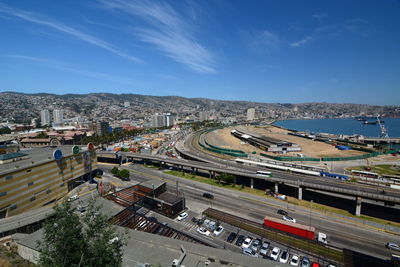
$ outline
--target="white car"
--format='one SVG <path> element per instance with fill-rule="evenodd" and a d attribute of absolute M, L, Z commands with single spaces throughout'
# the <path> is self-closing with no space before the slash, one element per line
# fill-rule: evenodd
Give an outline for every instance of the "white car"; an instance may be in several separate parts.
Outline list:
<path fill-rule="evenodd" d="M 178 215 L 177 220 L 180 221 L 181 221 L 187 218 L 188 217 L 188 213 L 187 212 L 183 212 L 185 213 L 180 213 L 182 214 Z"/>
<path fill-rule="evenodd" d="M 204 223 L 203 222 L 204 226 L 208 227 L 210 222 L 211 221 L 207 219 L 203 221 L 205 222 Z"/>
<path fill-rule="evenodd" d="M 281 250 L 277 247 L 274 247 L 271 252 L 271 253 L 270 257 L 275 261 L 277 261 L 280 251 Z"/>
<path fill-rule="evenodd" d="M 206 229 L 203 227 L 199 227 L 198 229 L 197 227 L 197 232 L 200 234 L 207 236 L 211 235 L 210 234 L 210 232 Z"/>
<path fill-rule="evenodd" d="M 247 237 L 244 241 L 242 245 L 242 249 L 249 248 L 251 244 L 253 239 L 251 237 Z"/>
<path fill-rule="evenodd" d="M 71 202 L 78 199 L 79 198 L 77 194 L 75 194 L 73 195 L 67 199 L 69 200 L 67 201 Z"/>
<path fill-rule="evenodd" d="M 290 265 L 294 266 L 298 266 L 300 261 L 300 259 L 298 255 L 294 254 L 293 256 L 292 254 L 292 257 L 290 261 Z"/>
<path fill-rule="evenodd" d="M 254 257 L 258 257 L 259 255 L 253 250 L 249 248 L 246 248 L 242 250 L 242 253 L 249 256 Z"/>
<path fill-rule="evenodd" d="M 282 252 L 279 258 L 279 262 L 282 263 L 287 263 L 289 258 L 289 253 L 286 251 L 282 251 Z"/>
<path fill-rule="evenodd" d="M 296 223 L 296 219 L 293 218 L 289 216 L 285 215 L 284 217 L 283 215 L 283 220 L 288 221 L 294 223 Z"/>
<path fill-rule="evenodd" d="M 264 241 L 262 244 L 262 246 L 259 253 L 261 254 L 259 255 L 266 256 L 267 256 L 269 246 L 269 242 L 268 241 Z"/>
<path fill-rule="evenodd" d="M 219 226 L 213 231 L 215 232 L 213 232 L 215 236 L 219 236 L 223 231 L 225 229 L 221 226 Z"/>

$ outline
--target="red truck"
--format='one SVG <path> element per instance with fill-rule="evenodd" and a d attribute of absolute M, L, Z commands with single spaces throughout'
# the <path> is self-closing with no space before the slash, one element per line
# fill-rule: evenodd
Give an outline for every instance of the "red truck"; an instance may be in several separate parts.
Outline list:
<path fill-rule="evenodd" d="M 264 225 L 285 232 L 289 233 L 306 238 L 312 240 L 316 239 L 315 238 L 315 228 L 313 227 L 303 225 L 296 223 L 286 221 L 279 219 L 266 216 L 264 219 Z M 326 234 L 322 233 L 318 233 L 318 241 L 327 244 L 327 239 Z"/>

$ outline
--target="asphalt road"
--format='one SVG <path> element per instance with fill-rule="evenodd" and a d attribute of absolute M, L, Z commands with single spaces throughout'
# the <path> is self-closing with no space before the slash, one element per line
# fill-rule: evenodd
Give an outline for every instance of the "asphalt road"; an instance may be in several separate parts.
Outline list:
<path fill-rule="evenodd" d="M 288 209 L 290 215 L 295 218 L 301 224 L 309 225 L 311 220 L 311 225 L 316 227 L 317 231 L 323 232 L 327 234 L 331 244 L 338 247 L 351 249 L 357 251 L 381 258 L 389 258 L 392 253 L 383 246 L 388 242 L 400 242 L 399 236 L 389 234 L 353 221 L 325 214 L 312 210 L 310 215 L 310 210 L 298 207 L 292 207 L 280 201 L 251 195 L 242 192 L 225 189 L 177 177 L 164 174 L 157 170 L 136 165 L 134 166 L 127 166 L 129 169 L 140 172 L 132 175 L 135 180 L 157 179 L 161 179 L 165 180 L 170 188 L 174 188 L 177 180 L 179 181 L 180 189 L 184 192 L 189 209 L 196 213 L 200 213 L 208 207 L 219 209 L 242 217 L 261 222 L 266 215 L 280 218 L 280 216 L 276 213 L 277 209 Z M 203 192 L 209 192 L 215 195 L 215 200 L 210 200 L 202 197 Z"/>
<path fill-rule="evenodd" d="M 380 187 L 368 185 L 358 184 L 350 184 L 322 177 L 305 175 L 292 173 L 286 173 L 288 172 L 273 169 L 269 169 L 273 174 L 273 176 L 277 177 L 296 181 L 300 181 L 316 183 L 323 185 L 345 188 L 351 188 L 356 190 L 374 194 L 382 194 L 382 190 L 385 189 L 385 194 L 383 195 L 397 197 L 399 196 L 399 191 L 395 189 L 391 189 L 387 187 Z M 183 142 L 178 143 L 177 145 L 179 149 L 192 156 L 200 159 L 206 162 L 217 164 L 228 167 L 237 168 L 241 168 L 242 171 L 246 170 L 255 172 L 261 168 L 243 165 L 239 165 L 235 162 L 214 157 L 210 155 L 197 150 L 192 143 L 196 135 L 192 134 Z"/>

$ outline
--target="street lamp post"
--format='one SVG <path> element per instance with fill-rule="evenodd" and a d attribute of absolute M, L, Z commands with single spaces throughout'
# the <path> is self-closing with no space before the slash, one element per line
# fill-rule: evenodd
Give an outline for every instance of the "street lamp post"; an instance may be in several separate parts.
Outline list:
<path fill-rule="evenodd" d="M 310 218 L 310 222 L 309 226 L 311 227 L 311 220 L 312 208 L 313 200 L 311 200 L 310 207 L 310 216 L 309 220 Z"/>

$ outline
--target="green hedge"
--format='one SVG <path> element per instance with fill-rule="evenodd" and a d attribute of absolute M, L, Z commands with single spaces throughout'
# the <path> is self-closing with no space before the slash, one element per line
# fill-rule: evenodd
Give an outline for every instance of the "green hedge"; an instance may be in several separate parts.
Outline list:
<path fill-rule="evenodd" d="M 262 153 L 259 155 L 269 158 L 280 161 L 340 161 L 355 160 L 364 159 L 372 157 L 374 157 L 385 154 L 389 154 L 397 152 L 396 150 L 387 150 L 389 151 L 381 152 L 375 152 L 361 155 L 357 156 L 341 157 L 324 157 L 320 158 L 302 157 L 304 158 L 298 157 L 285 157 L 273 156 Z"/>
<path fill-rule="evenodd" d="M 214 148 L 219 150 L 228 152 L 241 153 L 245 153 L 244 151 L 232 149 L 228 149 L 215 146 L 208 143 L 207 140 L 204 140 L 206 145 L 207 145 L 212 148 Z"/>

